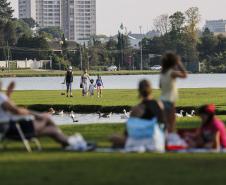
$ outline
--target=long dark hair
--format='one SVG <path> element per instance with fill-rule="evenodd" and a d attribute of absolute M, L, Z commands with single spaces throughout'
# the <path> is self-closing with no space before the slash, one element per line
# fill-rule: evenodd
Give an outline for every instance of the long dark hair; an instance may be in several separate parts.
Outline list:
<path fill-rule="evenodd" d="M 140 81 L 138 90 L 139 92 L 139 97 L 141 98 L 145 98 L 149 97 L 152 93 L 152 88 L 151 83 L 147 80 L 144 80 Z"/>
<path fill-rule="evenodd" d="M 165 54 L 164 55 L 161 60 L 162 66 L 162 74 L 166 73 L 169 70 L 175 67 L 180 57 L 175 53 L 173 52 L 168 52 Z"/>
<path fill-rule="evenodd" d="M 200 107 L 198 111 L 199 115 L 204 114 L 208 116 L 207 122 L 203 124 L 207 124 L 210 123 L 213 119 L 216 113 L 216 109 L 215 105 L 211 104 L 212 105 L 204 105 Z"/>

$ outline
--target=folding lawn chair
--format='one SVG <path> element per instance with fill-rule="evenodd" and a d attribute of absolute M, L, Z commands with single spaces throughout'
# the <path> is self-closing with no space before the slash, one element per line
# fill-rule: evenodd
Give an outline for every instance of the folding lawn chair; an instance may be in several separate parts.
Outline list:
<path fill-rule="evenodd" d="M 21 140 L 25 148 L 29 153 L 32 152 L 32 149 L 30 145 L 30 141 L 35 143 L 36 146 L 38 150 L 39 151 L 43 150 L 42 149 L 41 145 L 39 141 L 36 137 L 26 137 L 20 125 L 20 123 L 26 124 L 30 124 L 31 120 L 31 117 L 21 117 L 17 119 L 12 121 L 13 122 L 5 121 L 1 121 L 0 119 L 0 142 L 2 142 L 2 143 L 6 140 L 12 140 L 16 141 Z M 8 130 L 9 132 L 10 124 L 15 124 L 15 127 L 18 133 L 18 136 L 14 136 L 8 137 L 7 134 Z M 5 145 L 3 143 L 3 149 Z"/>

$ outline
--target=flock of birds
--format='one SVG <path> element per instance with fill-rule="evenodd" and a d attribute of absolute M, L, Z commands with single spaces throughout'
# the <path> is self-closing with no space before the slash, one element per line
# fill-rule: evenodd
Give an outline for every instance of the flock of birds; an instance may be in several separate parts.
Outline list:
<path fill-rule="evenodd" d="M 190 114 L 189 113 L 184 111 L 185 110 L 182 110 L 178 113 L 176 113 L 176 117 L 180 118 L 185 117 L 190 117 L 190 118 L 195 116 L 195 110 L 192 110 Z"/>
<path fill-rule="evenodd" d="M 190 118 L 195 116 L 195 112 L 193 109 L 189 115 L 189 113 L 184 111 L 185 110 L 182 110 L 178 113 L 176 113 L 176 117 L 180 118 L 185 117 L 190 117 Z M 114 112 L 106 113 L 102 113 L 99 111 L 98 110 L 97 114 L 100 120 L 101 118 L 110 119 L 112 117 L 113 113 Z M 55 111 L 52 107 L 51 109 L 50 107 L 49 112 L 52 115 L 61 116 L 63 117 L 65 113 L 64 112 L 63 110 L 59 111 Z M 78 123 L 79 121 L 76 117 L 75 113 L 72 110 L 69 115 L 73 122 L 74 123 Z M 130 116 L 130 112 L 127 112 L 124 108 L 123 113 L 120 117 L 121 119 L 125 119 L 125 120 L 129 118 Z"/>
<path fill-rule="evenodd" d="M 114 112 L 106 113 L 102 113 L 99 111 L 98 110 L 97 114 L 100 120 L 101 118 L 110 119 L 112 117 L 113 113 Z M 57 116 L 61 116 L 63 117 L 65 113 L 64 114 L 64 110 L 56 111 L 52 108 L 50 108 L 48 112 L 49 112 L 49 114 Z M 76 123 L 80 121 L 76 119 L 76 115 L 75 115 L 74 111 L 71 111 L 69 115 L 73 122 L 74 123 Z M 127 112 L 124 108 L 123 113 L 121 116 L 121 119 L 128 119 L 130 114 L 131 113 Z"/>

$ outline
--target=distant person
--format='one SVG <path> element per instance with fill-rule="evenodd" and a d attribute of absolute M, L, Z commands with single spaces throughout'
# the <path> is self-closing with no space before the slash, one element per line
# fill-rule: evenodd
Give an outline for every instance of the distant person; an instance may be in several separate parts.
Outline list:
<path fill-rule="evenodd" d="M 94 96 L 95 88 L 94 80 L 92 78 L 90 81 L 89 89 L 89 93 L 92 98 Z"/>
<path fill-rule="evenodd" d="M 132 108 L 131 114 L 130 117 L 137 118 L 145 119 L 146 120 L 150 120 L 154 118 L 157 118 L 158 123 L 164 123 L 165 121 L 163 110 L 164 108 L 162 102 L 157 100 L 153 99 L 152 92 L 152 87 L 148 80 L 142 80 L 139 84 L 139 88 L 138 90 L 140 99 L 141 99 L 140 103 L 136 106 Z M 124 135 L 120 136 L 121 135 L 113 135 L 110 139 L 110 140 L 113 144 L 113 147 L 116 148 L 123 148 L 125 145 L 128 138 L 128 131 L 126 130 Z"/>
<path fill-rule="evenodd" d="M 81 77 L 81 81 L 80 86 L 82 89 L 82 96 L 87 96 L 88 92 L 88 90 L 89 86 L 88 86 L 90 79 L 90 77 L 87 70 L 85 68 L 84 72 Z"/>
<path fill-rule="evenodd" d="M 66 92 L 66 96 L 68 97 L 70 97 L 68 96 L 73 97 L 72 90 L 73 76 L 73 70 L 72 66 L 68 66 L 70 67 L 68 68 L 66 73 L 65 76 L 64 85 L 66 82 L 66 90 L 67 88 Z"/>
<path fill-rule="evenodd" d="M 48 114 L 42 114 L 33 112 L 27 109 L 18 107 L 10 100 L 8 96 L 1 92 L 0 93 L 0 122 L 9 123 L 9 128 L 6 133 L 6 137 L 12 138 L 19 137 L 19 134 L 16 127 L 14 123 L 15 121 L 19 123 L 22 130 L 24 134 L 27 139 L 34 137 L 49 137 L 53 139 L 58 143 L 65 149 L 70 150 L 88 150 L 88 144 L 83 140 L 81 136 L 77 135 L 69 137 L 63 134 L 63 133 L 56 125 L 53 121 Z M 12 88 L 15 83 L 11 83 L 6 91 L 12 93 Z M 24 122 L 23 118 L 28 119 L 29 116 L 29 121 Z"/>
<path fill-rule="evenodd" d="M 180 145 L 183 149 L 184 145 L 186 145 L 182 139 L 175 133 L 176 119 L 176 102 L 178 98 L 178 90 L 176 84 L 176 79 L 179 78 L 183 78 L 183 79 L 187 78 L 187 73 L 181 61 L 181 57 L 176 54 L 170 52 L 165 54 L 162 58 L 162 69 L 160 77 L 160 83 L 161 95 L 160 99 L 163 101 L 164 105 L 168 133 L 167 138 L 167 144 L 169 148 L 180 147 Z"/>
<path fill-rule="evenodd" d="M 97 98 L 102 97 L 102 88 L 104 88 L 104 85 L 102 79 L 100 75 L 97 76 L 96 84 L 97 90 L 97 95 L 99 97 Z"/>
<path fill-rule="evenodd" d="M 216 149 L 220 150 L 222 148 L 226 149 L 226 130 L 225 125 L 220 119 L 216 117 L 215 113 L 216 109 L 214 105 L 205 105 L 201 107 L 200 106 L 199 113 L 202 123 L 201 127 L 198 129 L 196 133 L 192 134 L 187 134 L 186 139 L 188 144 L 190 148 L 201 148 L 212 149 Z"/>

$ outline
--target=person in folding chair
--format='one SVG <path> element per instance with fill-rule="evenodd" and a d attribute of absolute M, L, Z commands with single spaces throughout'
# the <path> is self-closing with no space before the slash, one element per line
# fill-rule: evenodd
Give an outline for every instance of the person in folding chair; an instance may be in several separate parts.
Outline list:
<path fill-rule="evenodd" d="M 91 150 L 91 146 L 88 147 L 88 145 L 81 135 L 77 134 L 78 135 L 67 137 L 69 136 L 64 135 L 62 131 L 57 127 L 48 114 L 43 114 L 35 113 L 27 109 L 16 106 L 10 99 L 10 97 L 16 84 L 11 83 L 8 88 L 6 94 L 0 92 L 0 124 L 6 123 L 8 127 L 7 128 L 4 134 L 5 138 L 16 139 L 22 139 L 28 140 L 32 138 L 45 136 L 50 137 L 60 144 L 64 149 L 69 150 L 82 151 Z"/>
<path fill-rule="evenodd" d="M 153 133 L 153 129 L 157 128 L 158 126 L 158 131 L 160 131 L 160 127 L 159 127 L 158 123 L 164 123 L 165 121 L 163 110 L 164 109 L 163 105 L 161 101 L 154 100 L 152 94 L 152 88 L 150 82 L 146 80 L 142 80 L 139 84 L 139 96 L 141 100 L 141 102 L 136 106 L 132 109 L 130 117 L 127 123 L 127 128 L 123 136 L 118 135 L 114 135 L 110 137 L 110 140 L 113 144 L 113 148 L 129 148 L 130 146 L 134 146 L 135 150 L 143 147 L 145 147 L 140 145 L 147 145 L 143 143 L 144 139 L 141 137 L 149 137 L 149 135 L 151 139 Z M 164 145 L 164 138 L 163 133 L 164 132 L 160 133 L 162 142 L 163 142 L 160 150 L 164 150 L 165 146 Z M 148 150 L 147 148 L 143 150 Z M 150 143 L 153 141 L 147 140 L 151 142 Z"/>

